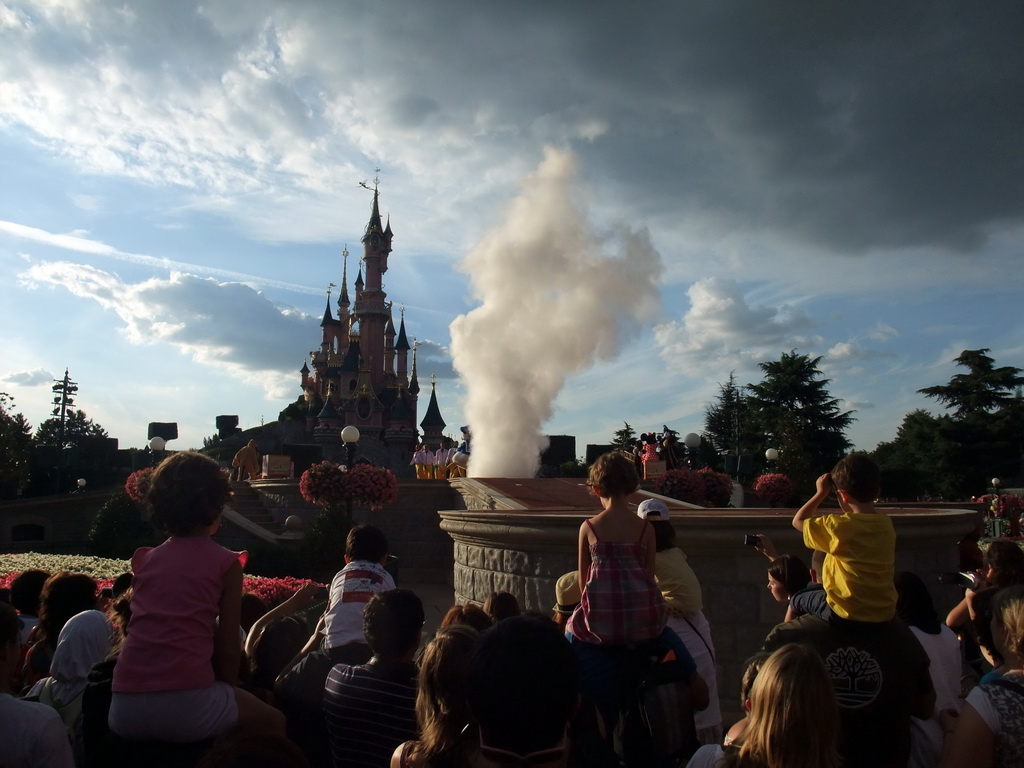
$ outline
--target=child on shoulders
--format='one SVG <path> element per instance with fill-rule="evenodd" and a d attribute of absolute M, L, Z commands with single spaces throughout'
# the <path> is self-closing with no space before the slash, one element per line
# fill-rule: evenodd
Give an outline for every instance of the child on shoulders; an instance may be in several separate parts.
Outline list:
<path fill-rule="evenodd" d="M 335 576 L 331 583 L 328 608 L 325 617 L 323 648 L 334 663 L 357 664 L 367 663 L 372 654 L 364 633 L 364 607 L 376 594 L 397 588 L 393 579 L 384 566 L 390 557 L 387 539 L 379 529 L 370 525 L 357 525 L 349 531 L 346 541 L 345 565 Z"/>
<path fill-rule="evenodd" d="M 568 629 L 577 640 L 593 644 L 619 645 L 649 640 L 659 637 L 666 625 L 666 605 L 655 579 L 656 544 L 654 530 L 646 521 L 638 518 L 627 502 L 627 497 L 639 488 L 639 479 L 632 460 L 616 450 L 599 457 L 590 468 L 589 486 L 601 502 L 602 512 L 584 522 L 579 530 L 578 568 L 582 600 L 567 624 Z"/>
<path fill-rule="evenodd" d="M 140 741 L 196 742 L 215 736 L 236 725 L 284 734 L 284 719 L 281 713 L 237 686 L 241 657 L 240 609 L 243 568 L 248 554 L 228 550 L 211 540 L 219 526 L 221 511 L 232 496 L 229 477 L 214 460 L 196 453 L 180 452 L 164 460 L 154 473 L 147 496 L 154 526 L 169 533 L 169 538 L 156 548 L 142 547 L 132 556 L 133 583 L 132 614 L 127 635 L 113 675 L 109 726 L 120 737 Z"/>
<path fill-rule="evenodd" d="M 799 509 L 792 520 L 793 527 L 802 532 L 805 546 L 826 553 L 822 576 L 826 596 L 828 613 L 841 619 L 864 622 L 885 622 L 894 618 L 897 598 L 894 582 L 895 532 L 890 518 L 875 509 L 874 502 L 880 491 L 879 469 L 866 454 L 852 453 L 838 462 L 831 472 L 818 477 L 816 494 Z M 822 512 L 819 508 L 834 488 L 841 512 Z"/>

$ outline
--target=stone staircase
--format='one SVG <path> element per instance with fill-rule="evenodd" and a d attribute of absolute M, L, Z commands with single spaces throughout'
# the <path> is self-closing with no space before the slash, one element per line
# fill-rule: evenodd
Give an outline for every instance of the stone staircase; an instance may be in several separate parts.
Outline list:
<path fill-rule="evenodd" d="M 264 507 L 260 497 L 246 482 L 240 482 L 232 481 L 233 497 L 229 505 L 232 509 L 254 524 L 259 526 L 273 534 L 281 534 L 285 530 L 283 524 L 275 521 L 273 517 Z"/>

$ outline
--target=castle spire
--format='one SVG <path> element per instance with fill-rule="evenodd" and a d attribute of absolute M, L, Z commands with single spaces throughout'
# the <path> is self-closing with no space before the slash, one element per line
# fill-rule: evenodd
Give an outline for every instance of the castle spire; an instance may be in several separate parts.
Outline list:
<path fill-rule="evenodd" d="M 413 357 L 412 372 L 409 387 L 409 392 L 414 396 L 418 396 L 420 389 L 418 382 L 417 369 L 417 350 L 419 343 L 414 338 L 413 345 Z"/>
<path fill-rule="evenodd" d="M 341 286 L 341 290 L 338 302 L 339 306 L 347 308 L 350 304 L 347 288 L 347 260 L 349 253 L 346 245 L 343 251 L 343 281 Z"/>
<path fill-rule="evenodd" d="M 440 412 L 437 400 L 436 391 L 436 376 L 432 375 L 431 390 L 431 394 L 427 410 L 423 419 L 420 424 L 424 431 L 433 430 L 438 435 L 442 434 L 446 424 L 443 419 Z"/>

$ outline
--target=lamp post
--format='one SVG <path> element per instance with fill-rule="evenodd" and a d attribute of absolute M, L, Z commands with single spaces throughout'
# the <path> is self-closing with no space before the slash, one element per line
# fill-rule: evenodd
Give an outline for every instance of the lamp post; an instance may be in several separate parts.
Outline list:
<path fill-rule="evenodd" d="M 346 467 L 349 471 L 353 468 L 354 464 L 358 441 L 360 437 L 359 429 L 352 425 L 349 425 L 342 429 L 340 435 L 346 450 Z M 352 519 L 352 499 L 351 495 L 346 495 L 346 517 L 350 522 Z"/>
<path fill-rule="evenodd" d="M 1000 507 L 1000 493 L 1001 479 L 997 477 L 993 477 L 990 481 L 994 491 L 995 498 L 990 507 L 990 513 L 988 517 L 991 522 L 992 536 L 998 538 L 1002 536 L 1004 532 L 1005 525 L 999 515 Z"/>
<path fill-rule="evenodd" d="M 767 463 L 767 467 L 770 472 L 775 472 L 775 464 L 779 456 L 778 450 L 774 448 L 769 448 L 765 450 L 765 458 Z"/>
<path fill-rule="evenodd" d="M 84 492 L 87 482 L 85 478 L 79 478 L 76 483 L 76 493 L 80 493 Z"/>
<path fill-rule="evenodd" d="M 165 450 L 166 443 L 165 439 L 159 436 L 155 436 L 147 443 L 151 453 L 151 463 L 154 467 L 158 463 L 157 458 L 157 454 L 161 453 Z"/>
<path fill-rule="evenodd" d="M 699 464 L 699 458 L 697 452 L 701 444 L 701 436 L 695 433 L 689 433 L 684 436 L 683 442 L 687 450 L 687 459 L 691 469 L 696 470 Z"/>

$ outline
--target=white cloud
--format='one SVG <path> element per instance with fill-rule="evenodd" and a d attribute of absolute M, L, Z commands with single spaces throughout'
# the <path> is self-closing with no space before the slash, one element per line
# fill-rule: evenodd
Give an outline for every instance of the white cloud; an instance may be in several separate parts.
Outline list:
<path fill-rule="evenodd" d="M 10 372 L 0 378 L 0 382 L 9 383 L 29 387 L 44 385 L 48 385 L 57 378 L 50 371 L 40 368 L 29 371 L 22 371 Z"/>
<path fill-rule="evenodd" d="M 866 347 L 853 340 L 845 342 L 841 342 L 834 345 L 825 353 L 824 358 L 826 362 L 833 363 L 871 360 L 884 357 L 892 357 L 891 353 L 884 352 Z"/>
<path fill-rule="evenodd" d="M 132 344 L 165 344 L 203 364 L 217 368 L 243 381 L 260 384 L 270 398 L 284 398 L 295 394 L 298 371 L 309 350 L 320 340 L 316 319 L 290 308 L 280 309 L 260 292 L 240 283 L 218 283 L 214 279 L 174 272 L 169 279 L 151 279 L 135 284 L 124 283 L 115 275 L 90 266 L 65 262 L 48 262 L 34 265 L 20 276 L 27 287 L 47 285 L 64 288 L 76 296 L 94 301 L 117 315 L 122 322 L 121 331 Z"/>
<path fill-rule="evenodd" d="M 673 321 L 655 327 L 655 335 L 665 362 L 679 371 L 692 371 L 696 365 L 705 370 L 712 365 L 715 369 L 750 368 L 765 359 L 776 357 L 780 351 L 806 343 L 808 339 L 799 333 L 817 325 L 814 319 L 792 306 L 749 306 L 737 282 L 726 278 L 709 278 L 695 283 L 687 291 L 690 305 L 681 322 Z"/>

